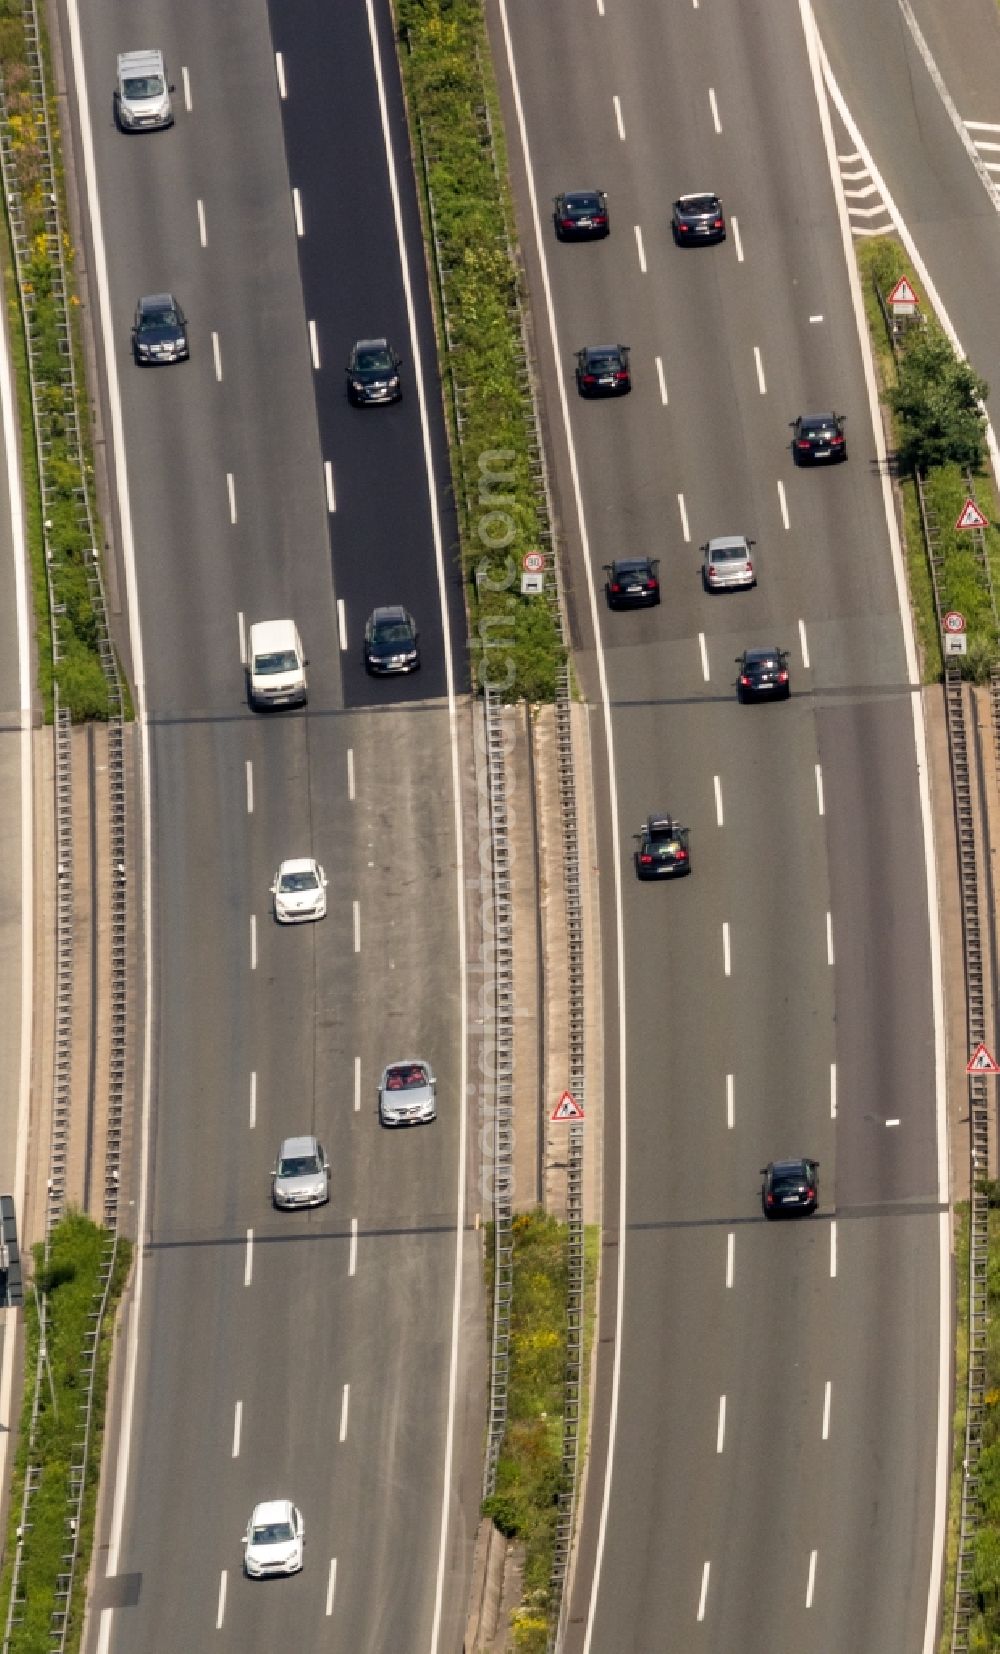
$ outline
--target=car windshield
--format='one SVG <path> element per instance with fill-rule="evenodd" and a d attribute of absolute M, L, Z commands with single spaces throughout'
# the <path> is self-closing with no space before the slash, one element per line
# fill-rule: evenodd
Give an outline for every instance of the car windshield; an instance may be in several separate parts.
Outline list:
<path fill-rule="evenodd" d="M 296 670 L 298 664 L 295 652 L 291 650 L 280 650 L 254 656 L 254 672 L 259 675 L 269 675 Z"/>
<path fill-rule="evenodd" d="M 254 1545 L 266 1545 L 290 1542 L 294 1537 L 290 1523 L 286 1522 L 272 1522 L 253 1527 L 252 1538 Z"/>
<path fill-rule="evenodd" d="M 427 1085 L 427 1074 L 423 1065 L 411 1064 L 393 1066 L 388 1070 L 386 1078 L 386 1087 L 390 1090 L 409 1089 Z"/>
<path fill-rule="evenodd" d="M 129 77 L 124 82 L 124 96 L 130 100 L 139 100 L 163 96 L 164 88 L 164 81 L 157 75 L 141 77 Z"/>
<path fill-rule="evenodd" d="M 406 643 L 412 641 L 412 635 L 409 625 L 404 621 L 394 620 L 376 622 L 374 629 L 375 640 L 381 643 Z"/>
<path fill-rule="evenodd" d="M 391 371 L 393 367 L 392 355 L 387 348 L 358 350 L 356 357 L 356 364 L 359 371 Z"/>
<path fill-rule="evenodd" d="M 180 324 L 175 310 L 168 308 L 154 310 L 148 310 L 144 311 L 141 318 L 140 327 L 144 330 L 163 327 L 173 327 Z"/>
<path fill-rule="evenodd" d="M 318 1175 L 321 1169 L 318 1157 L 314 1155 L 303 1155 L 282 1158 L 279 1163 L 279 1176 L 285 1178 Z"/>
<path fill-rule="evenodd" d="M 279 889 L 283 892 L 300 892 L 318 888 L 319 881 L 314 869 L 292 871 L 281 874 Z"/>

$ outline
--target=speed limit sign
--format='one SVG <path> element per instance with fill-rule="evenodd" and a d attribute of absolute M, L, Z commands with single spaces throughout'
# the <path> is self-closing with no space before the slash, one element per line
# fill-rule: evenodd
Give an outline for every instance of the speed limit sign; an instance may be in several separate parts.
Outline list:
<path fill-rule="evenodd" d="M 943 629 L 950 634 L 960 634 L 966 631 L 966 621 L 964 615 L 956 611 L 948 611 L 943 617 Z"/>
<path fill-rule="evenodd" d="M 545 563 L 544 554 L 537 550 L 526 553 L 523 558 L 523 568 L 526 573 L 540 573 L 544 571 Z"/>

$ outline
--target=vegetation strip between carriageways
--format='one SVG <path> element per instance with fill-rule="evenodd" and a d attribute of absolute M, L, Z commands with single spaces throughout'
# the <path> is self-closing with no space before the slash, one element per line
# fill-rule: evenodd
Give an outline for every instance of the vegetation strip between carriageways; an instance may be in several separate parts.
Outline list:
<path fill-rule="evenodd" d="M 493 80 L 481 0 L 394 0 L 403 80 L 414 152 L 420 157 L 419 192 L 435 275 L 434 300 L 443 377 L 451 392 L 445 397 L 475 679 L 500 690 L 506 700 L 553 701 L 565 653 L 556 612 L 555 568 L 543 486 L 544 463 L 534 425 L 529 373 L 521 330 L 521 279 L 513 253 L 513 214 L 496 88 Z M 522 557 L 540 549 L 545 555 L 546 596 L 521 594 Z"/>

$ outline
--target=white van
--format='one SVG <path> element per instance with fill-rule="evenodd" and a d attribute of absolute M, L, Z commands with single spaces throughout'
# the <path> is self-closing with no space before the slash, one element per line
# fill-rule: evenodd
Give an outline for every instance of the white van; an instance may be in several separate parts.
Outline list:
<path fill-rule="evenodd" d="M 307 704 L 306 660 L 300 636 L 293 619 L 255 622 L 251 627 L 248 665 L 250 701 L 252 706 L 260 708 Z"/>
<path fill-rule="evenodd" d="M 115 104 L 119 128 L 126 132 L 170 127 L 173 123 L 173 114 L 170 94 L 172 90 L 167 81 L 163 55 L 161 50 L 150 48 L 118 54 L 117 63 L 117 86 Z"/>

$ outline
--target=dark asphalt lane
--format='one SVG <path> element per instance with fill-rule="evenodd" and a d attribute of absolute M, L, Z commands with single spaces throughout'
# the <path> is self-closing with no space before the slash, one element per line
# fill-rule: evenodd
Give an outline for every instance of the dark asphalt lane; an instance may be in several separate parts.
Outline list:
<path fill-rule="evenodd" d="M 456 1253 L 461 1016 L 449 714 L 440 699 L 438 604 L 428 494 L 412 399 L 399 419 L 361 421 L 373 454 L 384 437 L 394 466 L 359 500 L 319 421 L 293 215 L 268 17 L 264 6 L 124 6 L 93 0 L 82 16 L 123 405 L 150 712 L 155 937 L 153 1119 L 141 1353 L 121 1571 L 138 1577 L 138 1603 L 115 1611 L 110 1648 L 147 1650 L 163 1640 L 247 1651 L 290 1637 L 302 1647 L 430 1650 L 442 1505 Z M 336 609 L 341 567 L 389 558 L 396 500 L 407 522 L 405 590 L 434 600 L 422 622 L 430 667 L 406 690 L 379 684 L 357 710 L 363 682 L 339 653 Z M 284 614 L 296 617 L 311 661 L 309 710 L 260 718 L 247 710 L 238 624 Z M 116 52 L 139 39 L 162 43 L 177 87 L 177 127 L 165 135 L 124 139 L 105 118 Z M 304 1510 L 307 1568 L 299 1581 L 253 1587 L 241 1579 L 241 1536 L 255 1500 L 288 1494 Z M 276 1215 L 269 1204 L 269 1174 L 280 1137 L 315 1128 L 333 1165 L 332 1201 L 321 1213 Z M 387 1059 L 417 1052 L 431 1060 L 440 1082 L 437 1125 L 395 1137 L 377 1128 L 375 1078 Z M 191 364 L 144 372 L 131 365 L 127 332 L 137 294 L 173 287 L 192 322 Z M 329 873 L 329 916 L 319 927 L 277 928 L 268 888 L 281 857 L 315 853 Z M 475 1522 L 455 1451 L 440 1652 L 458 1647 L 464 1622 L 468 1538 Z M 477 1347 L 463 1322 L 456 1424 L 460 1446 L 475 1436 L 482 1389 Z M 335 175 L 359 147 L 357 133 L 325 115 L 314 131 L 314 164 Z M 396 258 L 365 273 L 369 294 L 398 293 L 399 269 L 392 227 L 371 232 Z M 372 80 L 366 35 L 342 37 L 338 73 Z M 384 176 L 383 138 L 376 120 L 361 147 Z M 333 458 L 339 510 L 327 513 L 322 461 Z M 477 1299 L 476 1248 L 464 1248 L 463 1288 Z M 222 1630 L 215 1630 L 222 1571 L 229 1580 Z M 181 66 L 189 68 L 193 111 L 183 109 Z M 331 1559 L 338 1560 L 332 1615 L 326 1614 Z M 351 106 L 350 121 L 372 119 L 372 101 Z M 417 289 L 425 282 L 419 246 L 410 254 Z M 295 41 L 289 43 L 289 109 L 294 102 Z M 371 199 L 369 222 L 388 211 L 384 193 Z M 233 1454 L 236 1401 L 243 1403 L 239 1453 Z M 345 1384 L 350 1386 L 346 1439 L 339 1440 Z M 244 1285 L 248 1230 L 254 1231 L 250 1285 Z M 200 245 L 197 201 L 203 201 L 207 245 Z M 217 379 L 211 332 L 218 332 L 222 377 Z M 234 478 L 236 522 L 231 522 L 227 472 Z"/>
<path fill-rule="evenodd" d="M 563 366 L 580 344 L 614 337 L 631 344 L 635 392 L 614 406 L 569 401 L 593 562 L 638 551 L 661 556 L 664 603 L 652 614 L 600 616 L 612 708 L 620 818 L 601 830 L 601 867 L 610 867 L 609 830 L 623 838 L 628 1150 L 625 1298 L 617 1450 L 591 1654 L 648 1654 L 653 1648 L 792 1648 L 912 1650 L 923 1643 L 934 1487 L 937 1353 L 937 1191 L 928 921 L 910 693 L 860 359 L 836 217 L 796 6 L 724 5 L 683 12 L 648 1 L 621 14 L 508 5 L 536 182 L 543 204 L 561 187 L 597 184 L 609 191 L 613 236 L 599 247 L 559 246 L 544 226 Z M 632 882 L 629 835 L 650 807 L 671 808 L 692 825 L 693 877 L 658 889 Z M 760 1222 L 758 1167 L 791 1152 L 819 1156 L 824 1211 L 814 1223 L 771 1227 Z M 716 598 L 700 591 L 698 544 L 710 535 L 743 530 L 756 536 L 760 585 L 752 595 Z M 852 459 L 836 471 L 799 472 L 790 461 L 788 420 L 824 404 L 848 411 Z M 582 1649 L 593 1574 L 609 1391 L 599 1382 L 596 1435 L 566 1649 Z M 675 250 L 667 221 L 674 193 L 716 187 L 741 231 L 717 249 Z M 746 644 L 776 642 L 789 648 L 794 694 L 788 705 L 739 707 L 733 657 Z M 583 681 L 596 696 L 596 670 L 579 548 L 573 550 L 570 587 Z M 563 522 L 575 542 L 575 515 L 554 397 L 549 402 Z M 534 250 L 528 249 L 546 394 L 553 373 Z M 605 1071 L 612 1152 L 618 1113 L 616 1052 Z M 722 923 L 730 924 L 732 976 L 724 975 Z M 826 1382 L 832 1385 L 830 1437 L 821 1437 Z M 734 1285 L 726 1287 L 727 1233 L 734 1233 Z M 817 1554 L 812 1606 L 804 1610 L 811 1551 Z M 703 1624 L 697 1618 L 705 1562 L 711 1563 Z M 641 274 L 634 225 L 641 225 L 649 273 Z M 734 1078 L 734 1125 L 727 1125 L 726 1074 Z M 837 1063 L 838 1116 L 832 1120 L 830 1064 Z M 716 1440 L 722 1395 L 728 1420 L 721 1455 Z M 520 162 L 514 162 L 519 211 L 527 224 Z M 620 97 L 626 141 L 619 140 L 611 94 Z M 713 777 L 720 777 L 725 823 L 717 822 Z M 842 1209 L 833 1278 L 831 1218 Z M 663 407 L 654 362 L 660 355 L 669 397 Z M 553 100 L 549 65 L 558 55 L 560 99 Z M 715 89 L 722 131 L 715 133 L 707 89 Z M 607 879 L 604 936 L 615 934 Z M 832 914 L 834 965 L 827 958 L 826 913 Z M 608 1017 L 618 1011 L 609 974 Z"/>
<path fill-rule="evenodd" d="M 269 6 L 274 47 L 282 52 L 291 95 L 281 108 L 291 183 L 302 192 L 304 234 L 298 243 L 306 315 L 317 322 L 322 365 L 314 380 L 321 450 L 333 466 L 337 507 L 331 526 L 334 588 L 347 607 L 349 648 L 343 667 L 345 701 L 350 705 L 423 699 L 445 693 L 438 582 L 427 505 L 427 486 L 419 407 L 375 78 L 370 71 L 371 47 L 364 3 L 330 6 L 318 0 L 282 0 Z M 388 5 L 382 0 L 376 8 L 390 129 L 395 153 L 425 384 L 452 625 L 452 648 L 461 689 L 467 681 L 464 605 L 431 314 L 412 164 Z M 411 679 L 382 684 L 367 677 L 360 662 L 363 621 L 375 605 L 400 601 L 412 610 L 421 632 L 422 668 Z M 355 338 L 386 336 L 402 356 L 403 401 L 390 407 L 355 409 L 347 401 L 344 369 Z"/>

